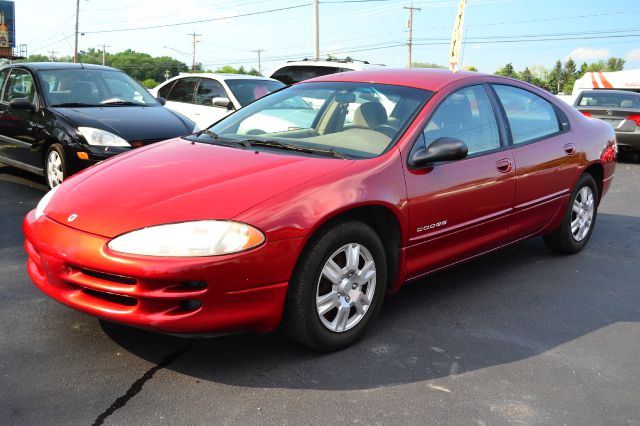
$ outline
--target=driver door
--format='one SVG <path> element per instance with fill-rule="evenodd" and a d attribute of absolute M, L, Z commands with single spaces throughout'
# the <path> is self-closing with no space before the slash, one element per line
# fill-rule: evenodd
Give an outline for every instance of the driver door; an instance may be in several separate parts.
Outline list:
<path fill-rule="evenodd" d="M 440 104 L 430 118 L 414 148 L 425 147 L 438 138 L 449 137 L 461 140 L 468 146 L 468 156 L 461 160 L 434 164 L 428 168 L 410 169 L 405 172 L 409 204 L 409 241 L 406 254 L 407 278 L 413 278 L 425 273 L 502 245 L 508 241 L 510 216 L 513 208 L 515 188 L 515 177 L 514 162 L 510 152 L 501 140 L 495 112 L 483 84 L 463 88 L 447 96 Z"/>

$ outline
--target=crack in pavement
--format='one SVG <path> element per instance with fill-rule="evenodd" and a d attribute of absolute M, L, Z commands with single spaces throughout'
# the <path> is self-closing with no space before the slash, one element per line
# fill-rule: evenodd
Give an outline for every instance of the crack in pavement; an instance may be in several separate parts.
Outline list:
<path fill-rule="evenodd" d="M 194 343 L 190 342 L 181 348 L 171 353 L 164 358 L 155 366 L 151 368 L 141 377 L 133 383 L 124 395 L 118 398 L 102 413 L 97 417 L 92 426 L 102 425 L 107 417 L 111 415 L 116 411 L 126 405 L 128 401 L 141 391 L 145 383 L 153 377 L 155 373 L 161 369 L 166 367 L 172 363 L 193 347 Z"/>

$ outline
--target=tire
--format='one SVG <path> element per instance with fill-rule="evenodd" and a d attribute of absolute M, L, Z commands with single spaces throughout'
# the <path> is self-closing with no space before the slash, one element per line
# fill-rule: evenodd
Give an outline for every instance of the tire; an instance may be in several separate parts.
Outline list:
<path fill-rule="evenodd" d="M 62 146 L 57 143 L 53 143 L 48 149 L 44 161 L 44 170 L 46 182 L 49 188 L 52 188 L 59 185 L 67 176 L 66 160 Z"/>
<path fill-rule="evenodd" d="M 593 177 L 589 174 L 585 172 L 580 178 L 571 194 L 570 200 L 568 204 L 560 227 L 553 232 L 543 237 L 547 245 L 555 251 L 566 254 L 573 254 L 579 252 L 587 243 L 592 233 L 596 219 L 599 196 L 596 184 Z"/>
<path fill-rule="evenodd" d="M 380 308 L 385 295 L 387 284 L 387 263 L 383 244 L 374 230 L 364 223 L 351 221 L 339 223 L 328 229 L 311 242 L 300 257 L 289 286 L 283 319 L 283 330 L 290 339 L 306 347 L 320 351 L 329 351 L 341 349 L 351 345 L 359 339 Z M 349 255 L 358 262 L 346 261 Z"/>

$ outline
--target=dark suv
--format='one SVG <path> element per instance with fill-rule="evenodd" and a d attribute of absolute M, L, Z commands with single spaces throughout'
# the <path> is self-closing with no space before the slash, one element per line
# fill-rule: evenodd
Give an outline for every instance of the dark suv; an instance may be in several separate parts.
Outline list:
<path fill-rule="evenodd" d="M 192 133 L 195 125 L 192 121 L 166 108 L 144 88 L 124 73 L 116 69 L 96 65 L 65 63 L 21 63 L 0 68 L 0 162 L 44 176 L 50 187 L 57 186 L 68 176 L 99 161 L 130 149 L 158 141 Z"/>

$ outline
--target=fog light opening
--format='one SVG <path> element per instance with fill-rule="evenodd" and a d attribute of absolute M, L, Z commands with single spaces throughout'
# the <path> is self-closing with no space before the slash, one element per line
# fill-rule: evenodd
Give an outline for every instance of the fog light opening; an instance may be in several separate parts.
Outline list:
<path fill-rule="evenodd" d="M 194 311 L 198 309 L 202 306 L 202 302 L 195 300 L 184 300 L 180 302 L 180 310 L 183 311 L 189 312 L 190 311 Z"/>

